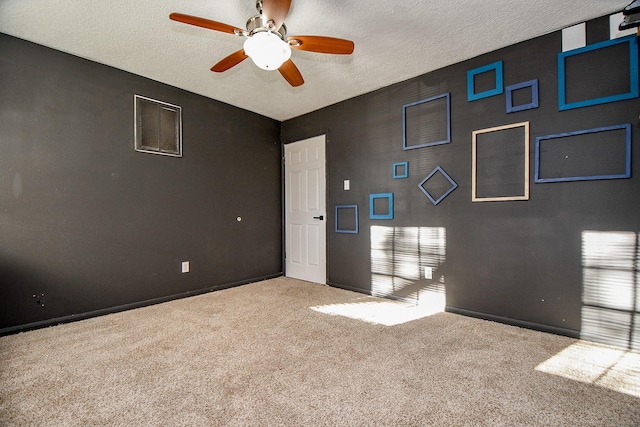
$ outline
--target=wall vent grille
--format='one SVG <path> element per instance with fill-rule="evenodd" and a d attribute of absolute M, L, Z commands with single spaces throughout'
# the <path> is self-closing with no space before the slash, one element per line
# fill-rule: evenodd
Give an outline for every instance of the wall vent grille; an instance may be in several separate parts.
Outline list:
<path fill-rule="evenodd" d="M 138 95 L 134 95 L 134 102 L 135 126 L 135 147 L 136 151 L 177 157 L 182 157 L 182 138 L 181 107 L 176 105 L 171 104 Z"/>

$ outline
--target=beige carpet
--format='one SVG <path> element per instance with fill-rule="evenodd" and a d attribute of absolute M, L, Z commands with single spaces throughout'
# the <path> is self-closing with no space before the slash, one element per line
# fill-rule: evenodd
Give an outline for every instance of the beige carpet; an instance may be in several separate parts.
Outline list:
<path fill-rule="evenodd" d="M 389 309 L 388 302 L 347 291 L 285 278 L 275 279 L 116 314 L 0 338 L 0 426 L 213 426 L 217 425 L 286 426 L 640 426 L 640 365 L 637 354 L 590 344 L 572 339 L 445 313 L 388 326 L 378 321 Z M 613 352 L 618 356 L 600 366 L 593 355 Z"/>

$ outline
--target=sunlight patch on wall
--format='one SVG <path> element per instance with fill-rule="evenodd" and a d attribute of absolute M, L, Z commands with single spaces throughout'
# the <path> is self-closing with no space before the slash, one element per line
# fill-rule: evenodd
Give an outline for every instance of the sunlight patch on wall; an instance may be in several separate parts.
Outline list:
<path fill-rule="evenodd" d="M 446 248 L 446 230 L 442 227 L 405 227 L 371 226 L 370 234 L 371 238 L 371 285 L 372 295 L 382 297 L 390 297 L 422 306 L 428 311 L 436 309 L 444 311 L 446 300 L 444 272 L 442 268 L 445 262 Z"/>
<path fill-rule="evenodd" d="M 419 305 L 398 301 L 381 301 L 376 299 L 362 302 L 337 304 L 311 307 L 312 310 L 326 314 L 346 317 L 374 324 L 389 326 L 393 326 L 430 316 L 443 311 L 438 304 L 428 305 L 427 304 Z"/>
<path fill-rule="evenodd" d="M 535 369 L 538 371 L 559 376 L 584 383 L 592 384 L 636 397 L 640 397 L 640 353 L 589 342 L 580 341 L 568 347 L 554 356 L 538 365 Z"/>
<path fill-rule="evenodd" d="M 640 350 L 640 284 L 638 235 L 634 232 L 621 232 L 583 231 L 582 236 L 582 261 L 583 273 L 581 327 L 580 338 L 587 340 L 634 350 Z"/>

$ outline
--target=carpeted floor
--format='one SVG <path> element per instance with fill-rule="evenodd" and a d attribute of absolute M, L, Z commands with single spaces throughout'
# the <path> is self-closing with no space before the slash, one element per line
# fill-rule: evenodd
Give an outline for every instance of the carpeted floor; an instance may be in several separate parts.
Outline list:
<path fill-rule="evenodd" d="M 378 322 L 384 315 L 406 307 L 395 305 L 390 311 L 389 302 L 347 291 L 285 278 L 278 278 L 172 302 L 0 338 L 0 426 L 205 426 L 228 425 L 268 426 L 640 426 L 640 355 L 572 339 L 442 312 L 403 323 Z M 609 361 L 599 364 L 595 356 L 609 354 Z"/>

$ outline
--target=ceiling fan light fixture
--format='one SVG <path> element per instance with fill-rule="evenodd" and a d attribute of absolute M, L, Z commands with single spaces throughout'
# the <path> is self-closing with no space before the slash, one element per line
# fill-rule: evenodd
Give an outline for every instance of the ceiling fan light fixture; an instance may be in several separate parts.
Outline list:
<path fill-rule="evenodd" d="M 293 0 L 256 0 L 257 14 L 247 20 L 245 30 L 226 24 L 208 19 L 179 13 L 170 13 L 170 19 L 176 21 L 195 26 L 238 36 L 246 37 L 243 48 L 227 56 L 211 67 L 211 71 L 218 73 L 223 72 L 239 64 L 250 57 L 259 68 L 271 71 L 277 69 L 284 79 L 293 87 L 297 87 L 305 83 L 299 70 L 291 59 L 292 49 L 327 54 L 352 54 L 354 49 L 354 43 L 349 40 L 323 36 L 305 36 L 287 37 L 287 30 L 284 22 L 289 12 Z"/>
<path fill-rule="evenodd" d="M 290 59 L 291 55 L 291 47 L 277 35 L 270 31 L 262 31 L 255 33 L 246 40 L 243 47 L 245 52 L 259 68 L 266 70 L 276 70 L 286 61 Z"/>

